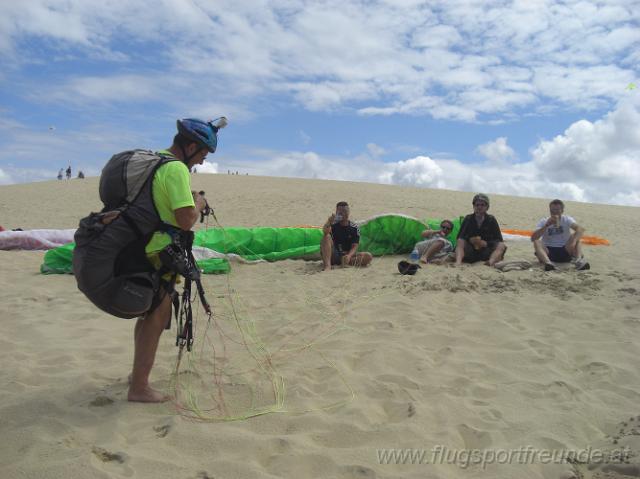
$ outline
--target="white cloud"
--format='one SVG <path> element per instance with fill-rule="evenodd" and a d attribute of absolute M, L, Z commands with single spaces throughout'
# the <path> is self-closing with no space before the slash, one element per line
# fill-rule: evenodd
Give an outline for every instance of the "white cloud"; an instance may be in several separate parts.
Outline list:
<path fill-rule="evenodd" d="M 114 75 L 102 77 L 77 77 L 70 80 L 65 84 L 41 89 L 36 93 L 32 94 L 33 98 L 43 102 L 54 101 L 60 101 L 66 103 L 81 103 L 94 102 L 117 103 L 135 101 L 151 100 L 162 95 L 163 89 L 159 80 L 151 76 L 137 75 Z"/>
<path fill-rule="evenodd" d="M 516 157 L 515 151 L 507 144 L 507 137 L 500 137 L 492 142 L 488 142 L 477 147 L 476 150 L 479 154 L 483 156 L 492 163 L 501 163 Z"/>
<path fill-rule="evenodd" d="M 478 163 L 466 163 L 458 159 L 431 157 L 420 154 L 402 161 L 384 162 L 379 159 L 381 154 L 388 154 L 383 148 L 373 143 L 364 146 L 364 152 L 354 157 L 324 156 L 312 151 L 281 152 L 268 150 L 253 150 L 242 156 L 251 160 L 218 159 L 198 167 L 198 173 L 217 173 L 221 168 L 261 175 L 376 182 L 412 186 L 551 198 L 556 197 L 567 200 L 620 204 L 640 206 L 640 99 L 630 95 L 629 99 L 596 122 L 581 120 L 572 124 L 561 134 L 551 139 L 541 141 L 531 149 L 531 157 L 527 161 L 506 162 L 515 155 L 503 136 L 476 148 L 488 160 Z M 122 132 L 83 130 L 58 137 L 47 132 L 35 133 L 21 125 L 10 122 L 4 124 L 5 130 L 32 140 L 30 152 L 11 147 L 11 153 L 0 153 L 0 158 L 20 164 L 21 155 L 40 155 L 45 158 L 50 151 L 66 151 L 69 158 L 80 158 L 87 155 L 84 145 L 95 143 L 100 138 L 106 151 L 117 151 L 113 143 L 122 141 Z M 0 183 L 54 178 L 61 160 L 52 157 L 42 169 L 23 169 L 13 166 L 0 169 Z M 72 160 L 74 167 L 92 171 Z M 129 138 L 131 144 L 141 143 L 140 138 Z"/>
<path fill-rule="evenodd" d="M 432 188 L 441 188 L 445 187 L 445 183 L 443 182 L 444 170 L 437 162 L 430 158 L 425 156 L 419 156 L 407 160 L 385 165 L 387 170 L 386 172 L 379 173 L 378 177 L 380 181 L 395 184 L 417 186 Z"/>
<path fill-rule="evenodd" d="M 436 0 L 428 3 L 415 0 L 328 0 L 320 4 L 311 0 L 285 0 L 238 2 L 233 0 L 161 1 L 152 0 L 93 2 L 82 0 L 0 1 L 0 59 L 3 63 L 0 82 L 16 101 L 12 109 L 26 110 L 23 100 L 39 104 L 55 101 L 58 113 L 80 118 L 104 118 L 105 111 L 119 115 L 124 103 L 153 102 L 157 116 L 203 116 L 225 112 L 233 123 L 272 114 L 282 105 L 314 111 L 356 112 L 362 116 L 403 114 L 466 122 L 485 121 L 494 125 L 524 115 L 618 107 L 600 121 L 578 121 L 557 137 L 533 146 L 530 160 L 504 167 L 495 162 L 514 159 L 513 149 L 499 138 L 476 150 L 490 160 L 478 165 L 412 153 L 413 157 L 394 163 L 380 162 L 384 149 L 371 143 L 358 158 L 323 157 L 312 151 L 270 153 L 251 165 L 253 172 L 375 181 L 521 194 L 558 196 L 582 200 L 638 204 L 638 104 L 623 104 L 629 82 L 638 82 L 640 8 L 625 0 L 599 2 L 535 0 Z M 65 158 L 94 161 L 125 147 L 149 145 L 154 119 L 136 104 L 138 111 L 72 131 L 36 131 L 14 121 L 0 118 L 2 181 L 19 181 L 22 177 L 12 166 L 26 159 L 43 166 L 43 171 L 57 171 L 58 160 L 50 152 L 64 152 Z"/>
<path fill-rule="evenodd" d="M 33 126 L 0 116 L 0 140 L 3 146 L 0 150 L 0 164 L 8 178 L 3 181 L 13 183 L 35 181 L 55 178 L 60 167 L 66 167 L 70 161 L 74 171 L 81 169 L 88 175 L 98 174 L 102 167 L 113 153 L 130 148 L 145 146 L 149 148 L 158 148 L 149 137 L 124 125 L 108 126 L 97 123 L 90 123 L 76 129 L 56 127 L 53 131 L 46 126 Z"/>
<path fill-rule="evenodd" d="M 102 2 L 34 0 L 27 2 L 3 2 L 0 6 L 0 54 L 17 62 L 50 61 L 52 53 L 98 56 L 106 61 L 125 62 L 109 75 L 45 79 L 46 83 L 31 85 L 30 90 L 46 89 L 70 99 L 75 92 L 81 101 L 157 98 L 174 107 L 190 95 L 206 101 L 226 93 L 244 111 L 251 100 L 273 94 L 286 96 L 313 111 L 353 108 L 367 115 L 402 113 L 473 122 L 525 107 L 541 107 L 546 101 L 583 110 L 612 105 L 622 97 L 624 86 L 637 77 L 637 45 L 640 40 L 640 9 L 623 0 L 595 4 L 572 0 L 559 3 L 542 0 L 491 1 L 451 0 L 425 3 L 414 1 L 328 1 L 322 4 L 308 0 L 279 0 L 246 4 L 230 0 L 189 2 L 140 0 L 134 3 L 124 0 Z M 44 40 L 47 48 L 16 48 L 32 38 Z M 142 79 L 130 72 L 136 62 L 152 69 Z"/>
<path fill-rule="evenodd" d="M 616 202 L 627 203 L 636 200 L 640 189 L 640 106 L 640 101 L 626 101 L 616 109 L 594 123 L 584 120 L 574 123 L 562 134 L 549 141 L 543 141 L 532 150 L 533 161 L 543 180 L 555 182 L 569 182 L 584 185 L 589 197 L 593 201 L 607 202 L 611 198 L 619 198 Z"/>
<path fill-rule="evenodd" d="M 411 45 L 417 48 L 437 48 L 442 49 L 462 43 L 462 37 L 456 29 L 447 25 L 435 25 L 416 31 L 412 36 Z"/>
<path fill-rule="evenodd" d="M 305 131 L 301 130 L 298 131 L 298 132 L 301 142 L 306 145 L 311 141 L 311 136 L 306 133 Z"/>
<path fill-rule="evenodd" d="M 58 173 L 58 169 L 38 168 L 26 168 L 20 167 L 8 166 L 0 170 L 0 184 L 12 184 L 56 179 Z"/>
<path fill-rule="evenodd" d="M 218 163 L 214 162 L 210 162 L 205 160 L 202 165 L 197 165 L 194 169 L 198 172 L 196 173 L 216 174 L 218 173 L 218 169 L 219 167 Z"/>
<path fill-rule="evenodd" d="M 2 169 L 0 167 L 0 184 L 10 184 L 14 182 L 8 173 L 7 173 Z"/>
<path fill-rule="evenodd" d="M 366 146 L 368 152 L 371 157 L 376 158 L 383 156 L 386 152 L 386 150 L 382 147 L 374 143 L 368 143 Z"/>
<path fill-rule="evenodd" d="M 381 169 L 382 162 L 370 159 L 366 154 L 353 158 L 322 156 L 312 151 L 302 152 L 298 151 L 282 152 L 267 150 L 253 150 L 248 154 L 254 158 L 250 160 L 238 160 L 225 162 L 221 160 L 223 170 L 228 168 L 232 171 L 239 170 L 255 175 L 289 177 L 339 180 L 351 181 L 378 181 L 375 173 Z"/>
<path fill-rule="evenodd" d="M 372 144 L 367 145 L 367 153 L 353 158 L 323 157 L 313 152 L 295 152 L 281 153 L 269 151 L 252 152 L 260 159 L 238 163 L 255 174 L 374 182 L 432 188 L 439 188 L 473 192 L 480 191 L 520 196 L 559 198 L 568 200 L 640 206 L 640 101 L 622 103 L 613 111 L 594 123 L 584 120 L 573 123 L 564 133 L 550 140 L 543 140 L 533 148 L 530 160 L 516 163 L 505 161 L 516 157 L 504 136 L 479 146 L 477 150 L 488 159 L 480 163 L 466 163 L 457 159 L 432 158 L 422 155 L 396 162 L 379 162 Z"/>
<path fill-rule="evenodd" d="M 225 116 L 231 124 L 248 121 L 256 117 L 256 113 L 250 109 L 238 103 L 222 101 L 199 102 L 195 101 L 191 102 L 185 100 L 181 107 L 176 108 L 173 116 L 177 118 L 180 117 L 188 117 L 208 119 L 216 119 L 211 116 Z"/>

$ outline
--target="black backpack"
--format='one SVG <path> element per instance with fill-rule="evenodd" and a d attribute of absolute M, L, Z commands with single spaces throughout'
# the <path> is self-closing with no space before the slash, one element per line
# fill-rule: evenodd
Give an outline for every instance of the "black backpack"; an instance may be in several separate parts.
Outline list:
<path fill-rule="evenodd" d="M 93 304 L 105 312 L 121 318 L 133 318 L 142 315 L 155 307 L 154 300 L 158 300 L 158 291 L 161 286 L 160 274 L 147 259 L 144 248 L 156 231 L 163 231 L 164 227 L 153 201 L 152 186 L 154 175 L 159 167 L 171 161 L 179 161 L 174 157 L 143 150 L 132 150 L 115 154 L 104 167 L 100 178 L 99 193 L 104 206 L 100 213 L 92 213 L 81 220 L 74 238 L 76 244 L 73 255 L 73 271 L 79 288 Z"/>

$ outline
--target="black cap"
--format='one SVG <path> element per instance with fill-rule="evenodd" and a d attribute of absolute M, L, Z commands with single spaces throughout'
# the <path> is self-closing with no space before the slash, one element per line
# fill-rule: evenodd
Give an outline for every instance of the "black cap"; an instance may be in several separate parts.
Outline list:
<path fill-rule="evenodd" d="M 403 260 L 398 263 L 398 271 L 403 275 L 415 275 L 417 271 L 417 270 L 422 267 L 420 265 Z"/>

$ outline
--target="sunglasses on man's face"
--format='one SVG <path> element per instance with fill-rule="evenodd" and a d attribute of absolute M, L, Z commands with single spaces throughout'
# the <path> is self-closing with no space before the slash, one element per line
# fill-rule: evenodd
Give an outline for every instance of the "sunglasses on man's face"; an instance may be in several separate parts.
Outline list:
<path fill-rule="evenodd" d="M 449 232 L 452 228 L 451 226 L 447 225 L 440 225 L 441 229 L 444 230 L 449 230 Z"/>
<path fill-rule="evenodd" d="M 488 206 L 487 203 L 481 202 L 478 202 L 474 203 L 474 206 L 479 206 L 486 207 Z"/>

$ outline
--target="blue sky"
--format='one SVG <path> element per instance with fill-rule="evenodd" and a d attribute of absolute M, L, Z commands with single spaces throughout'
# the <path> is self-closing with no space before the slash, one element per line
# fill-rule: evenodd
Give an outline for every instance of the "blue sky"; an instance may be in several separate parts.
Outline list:
<path fill-rule="evenodd" d="M 640 91 L 631 87 L 640 83 L 640 1 L 413 1 L 304 1 L 110 0 L 32 0 L 0 3 L 0 184 L 51 179 L 67 164 L 95 176 L 112 153 L 133 147 L 157 149 L 168 146 L 178 117 L 229 118 L 229 126 L 221 132 L 219 148 L 204 170 L 225 173 L 229 169 L 251 174 L 352 180 L 640 206 Z"/>

